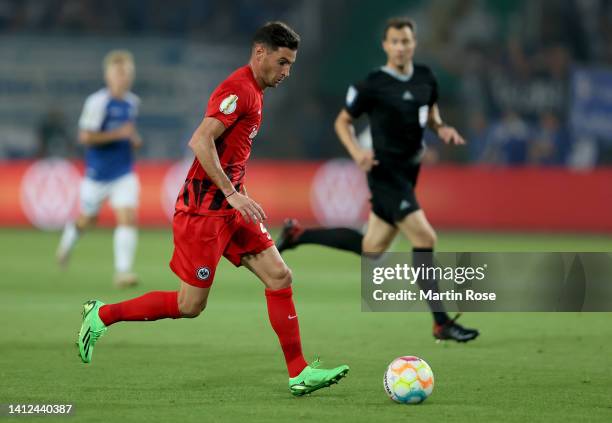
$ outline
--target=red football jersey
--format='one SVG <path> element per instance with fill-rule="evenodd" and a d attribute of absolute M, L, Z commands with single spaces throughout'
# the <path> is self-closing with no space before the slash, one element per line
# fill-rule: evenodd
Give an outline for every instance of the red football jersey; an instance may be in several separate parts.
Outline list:
<path fill-rule="evenodd" d="M 222 135 L 215 141 L 217 153 L 224 171 L 238 192 L 242 189 L 246 168 L 246 164 L 251 152 L 252 143 L 260 127 L 262 118 L 263 96 L 263 90 L 258 86 L 250 66 L 246 65 L 236 70 L 214 90 L 209 100 L 205 117 L 211 117 L 217 119 L 223 123 L 226 129 Z M 177 199 L 176 210 L 203 215 L 220 215 L 232 213 L 233 209 L 227 202 L 223 193 L 210 179 L 196 157 L 186 177 L 184 186 Z"/>

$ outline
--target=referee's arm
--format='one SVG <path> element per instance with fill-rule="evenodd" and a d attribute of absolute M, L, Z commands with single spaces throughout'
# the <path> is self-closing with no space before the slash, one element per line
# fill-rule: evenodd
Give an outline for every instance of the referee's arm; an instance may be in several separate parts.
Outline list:
<path fill-rule="evenodd" d="M 338 115 L 334 124 L 335 131 L 339 139 L 350 155 L 359 167 L 365 172 L 369 172 L 373 166 L 377 165 L 378 161 L 374 157 L 373 151 L 369 149 L 364 149 L 360 147 L 356 136 L 352 117 L 344 107 Z"/>
<path fill-rule="evenodd" d="M 442 121 L 437 103 L 434 103 L 430 108 L 428 116 L 428 127 L 446 144 L 463 145 L 467 143 L 454 127 L 449 126 Z"/>

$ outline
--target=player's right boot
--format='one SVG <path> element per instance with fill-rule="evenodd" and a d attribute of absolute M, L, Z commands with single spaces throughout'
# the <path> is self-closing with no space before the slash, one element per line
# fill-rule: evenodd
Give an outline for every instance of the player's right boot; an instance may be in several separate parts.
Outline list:
<path fill-rule="evenodd" d="M 289 388 L 293 396 L 300 396 L 311 393 L 319 389 L 330 386 L 337 383 L 341 379 L 346 376 L 349 370 L 348 366 L 344 365 L 331 369 L 322 369 L 318 368 L 320 363 L 318 359 L 304 368 L 298 376 L 289 379 Z"/>
<path fill-rule="evenodd" d="M 276 242 L 277 249 L 281 253 L 285 250 L 294 248 L 296 245 L 296 241 L 299 237 L 304 231 L 298 220 L 293 218 L 286 218 L 280 235 Z"/>
<path fill-rule="evenodd" d="M 107 328 L 100 318 L 98 312 L 100 307 L 104 305 L 103 302 L 96 300 L 89 300 L 83 304 L 83 312 L 82 310 L 83 321 L 78 335 L 77 344 L 81 360 L 85 363 L 90 363 L 92 359 L 93 349 L 95 344 L 100 337 L 106 332 Z"/>
<path fill-rule="evenodd" d="M 443 324 L 438 324 L 434 323 L 433 335 L 438 341 L 445 340 L 453 340 L 462 343 L 473 340 L 479 336 L 479 331 L 475 329 L 466 328 L 456 323 L 457 318 L 462 314 L 459 313 L 452 319 Z"/>

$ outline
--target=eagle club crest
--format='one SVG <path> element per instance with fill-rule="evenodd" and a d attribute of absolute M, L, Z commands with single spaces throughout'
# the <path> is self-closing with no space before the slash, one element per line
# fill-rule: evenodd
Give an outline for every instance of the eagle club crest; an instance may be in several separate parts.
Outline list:
<path fill-rule="evenodd" d="M 210 276 L 210 270 L 208 267 L 204 266 L 199 268 L 198 268 L 196 272 L 196 275 L 199 280 L 207 280 Z"/>

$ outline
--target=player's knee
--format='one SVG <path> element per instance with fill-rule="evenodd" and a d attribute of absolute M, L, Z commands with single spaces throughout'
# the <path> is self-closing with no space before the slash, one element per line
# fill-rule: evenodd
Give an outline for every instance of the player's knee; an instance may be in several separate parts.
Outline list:
<path fill-rule="evenodd" d="M 133 227 L 137 226 L 136 225 L 136 219 L 134 215 L 129 215 L 122 219 L 118 219 L 118 224 L 121 225 Z"/>
<path fill-rule="evenodd" d="M 370 257 L 375 258 L 381 255 L 386 251 L 389 246 L 388 243 L 381 240 L 374 240 L 364 237 L 362 244 L 362 251 Z"/>
<path fill-rule="evenodd" d="M 79 231 L 81 231 L 89 229 L 96 224 L 97 218 L 97 216 L 87 216 L 83 215 L 78 218 L 76 222 L 76 226 Z"/>
<path fill-rule="evenodd" d="M 414 239 L 413 243 L 415 247 L 424 248 L 433 248 L 437 241 L 437 236 L 434 230 L 419 230 L 414 235 L 415 239 Z"/>
<path fill-rule="evenodd" d="M 274 269 L 268 282 L 268 288 L 276 290 L 286 288 L 290 286 L 292 282 L 292 272 L 290 268 L 283 263 L 283 264 Z"/>
<path fill-rule="evenodd" d="M 280 289 L 288 287 L 292 284 L 292 272 L 290 268 L 285 265 L 284 264 L 280 270 L 279 268 L 279 271 L 277 279 L 278 285 Z"/>
<path fill-rule="evenodd" d="M 116 216 L 116 220 L 118 225 L 129 226 L 136 226 L 137 219 L 136 218 L 136 212 L 132 210 L 128 209 L 122 209 L 117 211 Z"/>
<path fill-rule="evenodd" d="M 126 224 L 130 226 L 136 226 L 137 222 L 137 214 L 134 212 L 133 212 L 129 214 L 126 219 Z"/>

